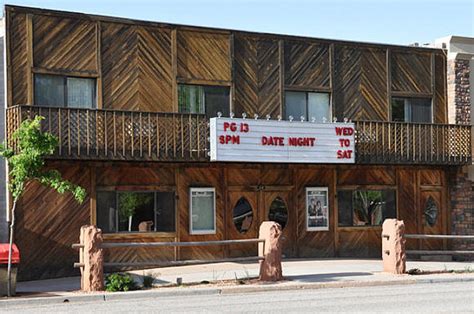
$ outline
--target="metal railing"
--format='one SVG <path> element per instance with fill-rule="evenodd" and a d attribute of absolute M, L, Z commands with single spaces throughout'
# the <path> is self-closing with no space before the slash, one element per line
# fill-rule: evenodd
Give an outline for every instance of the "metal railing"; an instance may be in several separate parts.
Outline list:
<path fill-rule="evenodd" d="M 474 236 L 468 235 L 442 235 L 420 234 L 405 234 L 403 238 L 410 239 L 419 239 L 423 240 L 442 239 L 440 240 L 448 239 L 453 240 L 451 239 L 460 240 L 474 240 Z M 474 250 L 407 250 L 405 254 L 422 255 L 474 255 Z"/>
<path fill-rule="evenodd" d="M 126 248 L 140 248 L 163 247 L 187 247 L 210 246 L 256 243 L 261 243 L 266 244 L 264 239 L 253 238 L 251 239 L 229 240 L 206 241 L 192 242 L 124 242 L 102 243 L 99 247 L 103 249 Z M 161 262 L 156 261 L 140 262 L 104 262 L 103 267 L 154 267 L 175 266 L 192 265 L 212 263 L 229 262 L 238 262 L 255 261 L 264 260 L 263 256 L 251 256 L 249 257 L 242 257 L 218 259 L 206 260 L 194 260 L 172 261 Z M 72 244 L 72 248 L 81 250 L 85 247 L 81 243 Z M 84 267 L 84 263 L 78 262 L 80 263 L 74 263 L 74 267 L 77 268 Z"/>

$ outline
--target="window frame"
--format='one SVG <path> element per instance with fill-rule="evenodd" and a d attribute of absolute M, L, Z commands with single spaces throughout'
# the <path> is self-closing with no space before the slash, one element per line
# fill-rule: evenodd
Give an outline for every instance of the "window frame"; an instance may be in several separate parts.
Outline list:
<path fill-rule="evenodd" d="M 72 75 L 53 73 L 33 73 L 33 105 L 41 107 L 42 106 L 47 107 L 51 107 L 48 105 L 36 104 L 36 76 L 53 76 L 62 78 L 63 84 L 63 91 L 64 97 L 63 101 L 64 105 L 62 106 L 57 106 L 57 108 L 80 109 L 98 109 L 99 96 L 98 85 L 98 78 L 90 76 L 82 76 Z M 68 86 L 67 84 L 68 78 L 94 80 L 93 102 L 93 106 L 85 108 L 77 107 L 70 107 L 68 104 Z"/>
<path fill-rule="evenodd" d="M 425 124 L 433 124 L 434 122 L 434 106 L 433 97 L 415 96 L 402 96 L 392 95 L 391 97 L 389 111 L 389 116 L 390 122 L 401 123 L 406 123 Z M 404 121 L 394 121 L 393 116 L 393 101 L 396 100 L 403 100 L 404 102 L 404 113 L 405 111 L 405 101 L 408 99 L 422 99 L 429 100 L 430 102 L 430 121 L 428 122 L 418 122 L 406 121 L 406 117 L 404 115 Z M 412 109 L 410 106 L 410 111 L 411 113 Z"/>
<path fill-rule="evenodd" d="M 395 218 L 398 219 L 399 215 L 398 200 L 398 190 L 397 186 L 391 185 L 351 185 L 349 186 L 341 186 L 336 189 L 337 211 L 335 214 L 337 218 L 336 226 L 340 230 L 350 230 L 373 229 L 382 229 L 383 220 L 381 225 L 362 225 L 358 226 L 353 224 L 345 226 L 340 225 L 339 216 L 339 212 L 341 208 L 339 203 L 340 201 L 338 195 L 339 191 L 351 191 L 353 192 L 357 190 L 363 190 L 368 191 L 366 190 L 380 191 L 389 190 L 394 191 L 395 212 L 396 216 Z M 352 207 L 351 212 L 352 222 L 353 220 L 353 216 L 354 212 Z M 353 197 L 351 194 L 351 198 Z"/>
<path fill-rule="evenodd" d="M 143 236 L 166 237 L 175 237 L 177 234 L 177 222 L 178 210 L 176 198 L 176 188 L 173 186 L 101 186 L 96 188 L 95 195 L 97 201 L 97 192 L 115 192 L 116 207 L 118 204 L 118 194 L 121 192 L 154 193 L 154 210 L 156 210 L 156 197 L 157 193 L 164 192 L 173 193 L 174 197 L 173 207 L 174 211 L 174 231 L 170 232 L 162 231 L 152 231 L 144 232 L 134 231 L 130 232 L 126 231 L 108 232 L 103 234 L 105 238 L 135 238 Z M 94 209 L 91 215 L 91 224 L 97 225 L 97 215 L 98 213 L 97 202 L 95 201 Z"/>
<path fill-rule="evenodd" d="M 321 94 L 327 94 L 329 97 L 329 110 L 330 116 L 326 123 L 331 123 L 334 116 L 333 107 L 333 99 L 332 94 L 330 91 L 324 90 L 307 90 L 293 89 L 289 88 L 284 90 L 283 112 L 283 116 L 286 120 L 287 112 L 286 97 L 286 93 L 289 92 L 304 93 L 305 95 L 305 110 L 306 112 L 305 121 L 310 121 L 311 117 L 307 116 L 309 111 L 309 95 L 310 93 Z M 294 119 L 299 121 L 300 117 L 293 117 Z M 321 123 L 323 122 L 319 122 L 317 123 Z"/>
<path fill-rule="evenodd" d="M 192 235 L 206 235 L 215 234 L 217 233 L 216 224 L 216 189 L 213 187 L 190 187 L 189 190 L 189 213 L 188 211 L 189 217 L 189 234 Z M 199 230 L 193 230 L 193 224 L 192 220 L 193 214 L 192 202 L 193 192 L 212 192 L 213 194 L 213 229 Z"/>

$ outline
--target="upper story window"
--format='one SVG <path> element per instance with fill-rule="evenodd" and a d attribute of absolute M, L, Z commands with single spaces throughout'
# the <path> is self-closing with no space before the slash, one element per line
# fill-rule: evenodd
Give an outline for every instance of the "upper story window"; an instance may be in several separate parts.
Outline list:
<path fill-rule="evenodd" d="M 331 121 L 331 113 L 330 98 L 328 93 L 305 92 L 287 91 L 285 94 L 285 116 L 287 120 L 291 115 L 295 119 L 299 120 L 301 116 L 304 116 L 307 121 L 311 121 L 312 117 L 317 122 Z"/>
<path fill-rule="evenodd" d="M 214 86 L 210 86 L 188 85 L 180 84 L 178 90 L 178 100 L 179 112 L 186 113 L 196 113 L 205 114 L 209 117 L 216 117 L 218 112 L 221 112 L 224 117 L 228 117 L 230 104 L 229 89 L 228 87 Z"/>
<path fill-rule="evenodd" d="M 35 84 L 34 88 L 35 94 L 35 105 L 53 107 L 89 108 L 96 108 L 96 80 L 91 78 L 83 78 L 54 75 L 36 74 L 35 77 Z"/>
<path fill-rule="evenodd" d="M 137 192 L 135 191 L 97 191 L 97 226 L 102 229 L 104 233 L 111 233 L 150 232 L 175 232 L 175 208 L 174 201 L 175 197 L 174 192 L 144 191 Z"/>
<path fill-rule="evenodd" d="M 391 120 L 401 122 L 428 123 L 432 123 L 432 104 L 431 99 L 427 98 L 392 98 L 391 115 Z"/>

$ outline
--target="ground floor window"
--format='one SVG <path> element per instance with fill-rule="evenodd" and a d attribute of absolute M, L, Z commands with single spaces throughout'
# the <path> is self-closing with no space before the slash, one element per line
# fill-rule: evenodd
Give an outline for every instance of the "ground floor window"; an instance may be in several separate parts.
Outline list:
<path fill-rule="evenodd" d="M 131 232 L 175 232 L 175 217 L 174 192 L 144 191 L 97 191 L 97 225 L 104 233 Z"/>
<path fill-rule="evenodd" d="M 396 193 L 394 189 L 369 190 L 369 189 L 346 189 L 338 191 L 338 226 L 380 226 L 386 218 L 396 218 Z"/>
<path fill-rule="evenodd" d="M 216 222 L 215 215 L 216 217 L 215 198 L 215 188 L 190 188 L 190 234 L 212 234 L 216 233 Z"/>

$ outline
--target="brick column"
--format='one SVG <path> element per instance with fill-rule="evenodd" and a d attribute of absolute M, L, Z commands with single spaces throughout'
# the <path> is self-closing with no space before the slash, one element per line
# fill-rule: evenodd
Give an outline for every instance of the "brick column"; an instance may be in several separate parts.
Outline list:
<path fill-rule="evenodd" d="M 471 124 L 471 113 L 470 102 L 471 98 L 470 93 L 470 61 L 468 60 L 453 59 L 448 61 L 447 68 L 447 81 L 448 103 L 448 117 L 449 123 L 462 124 Z"/>

